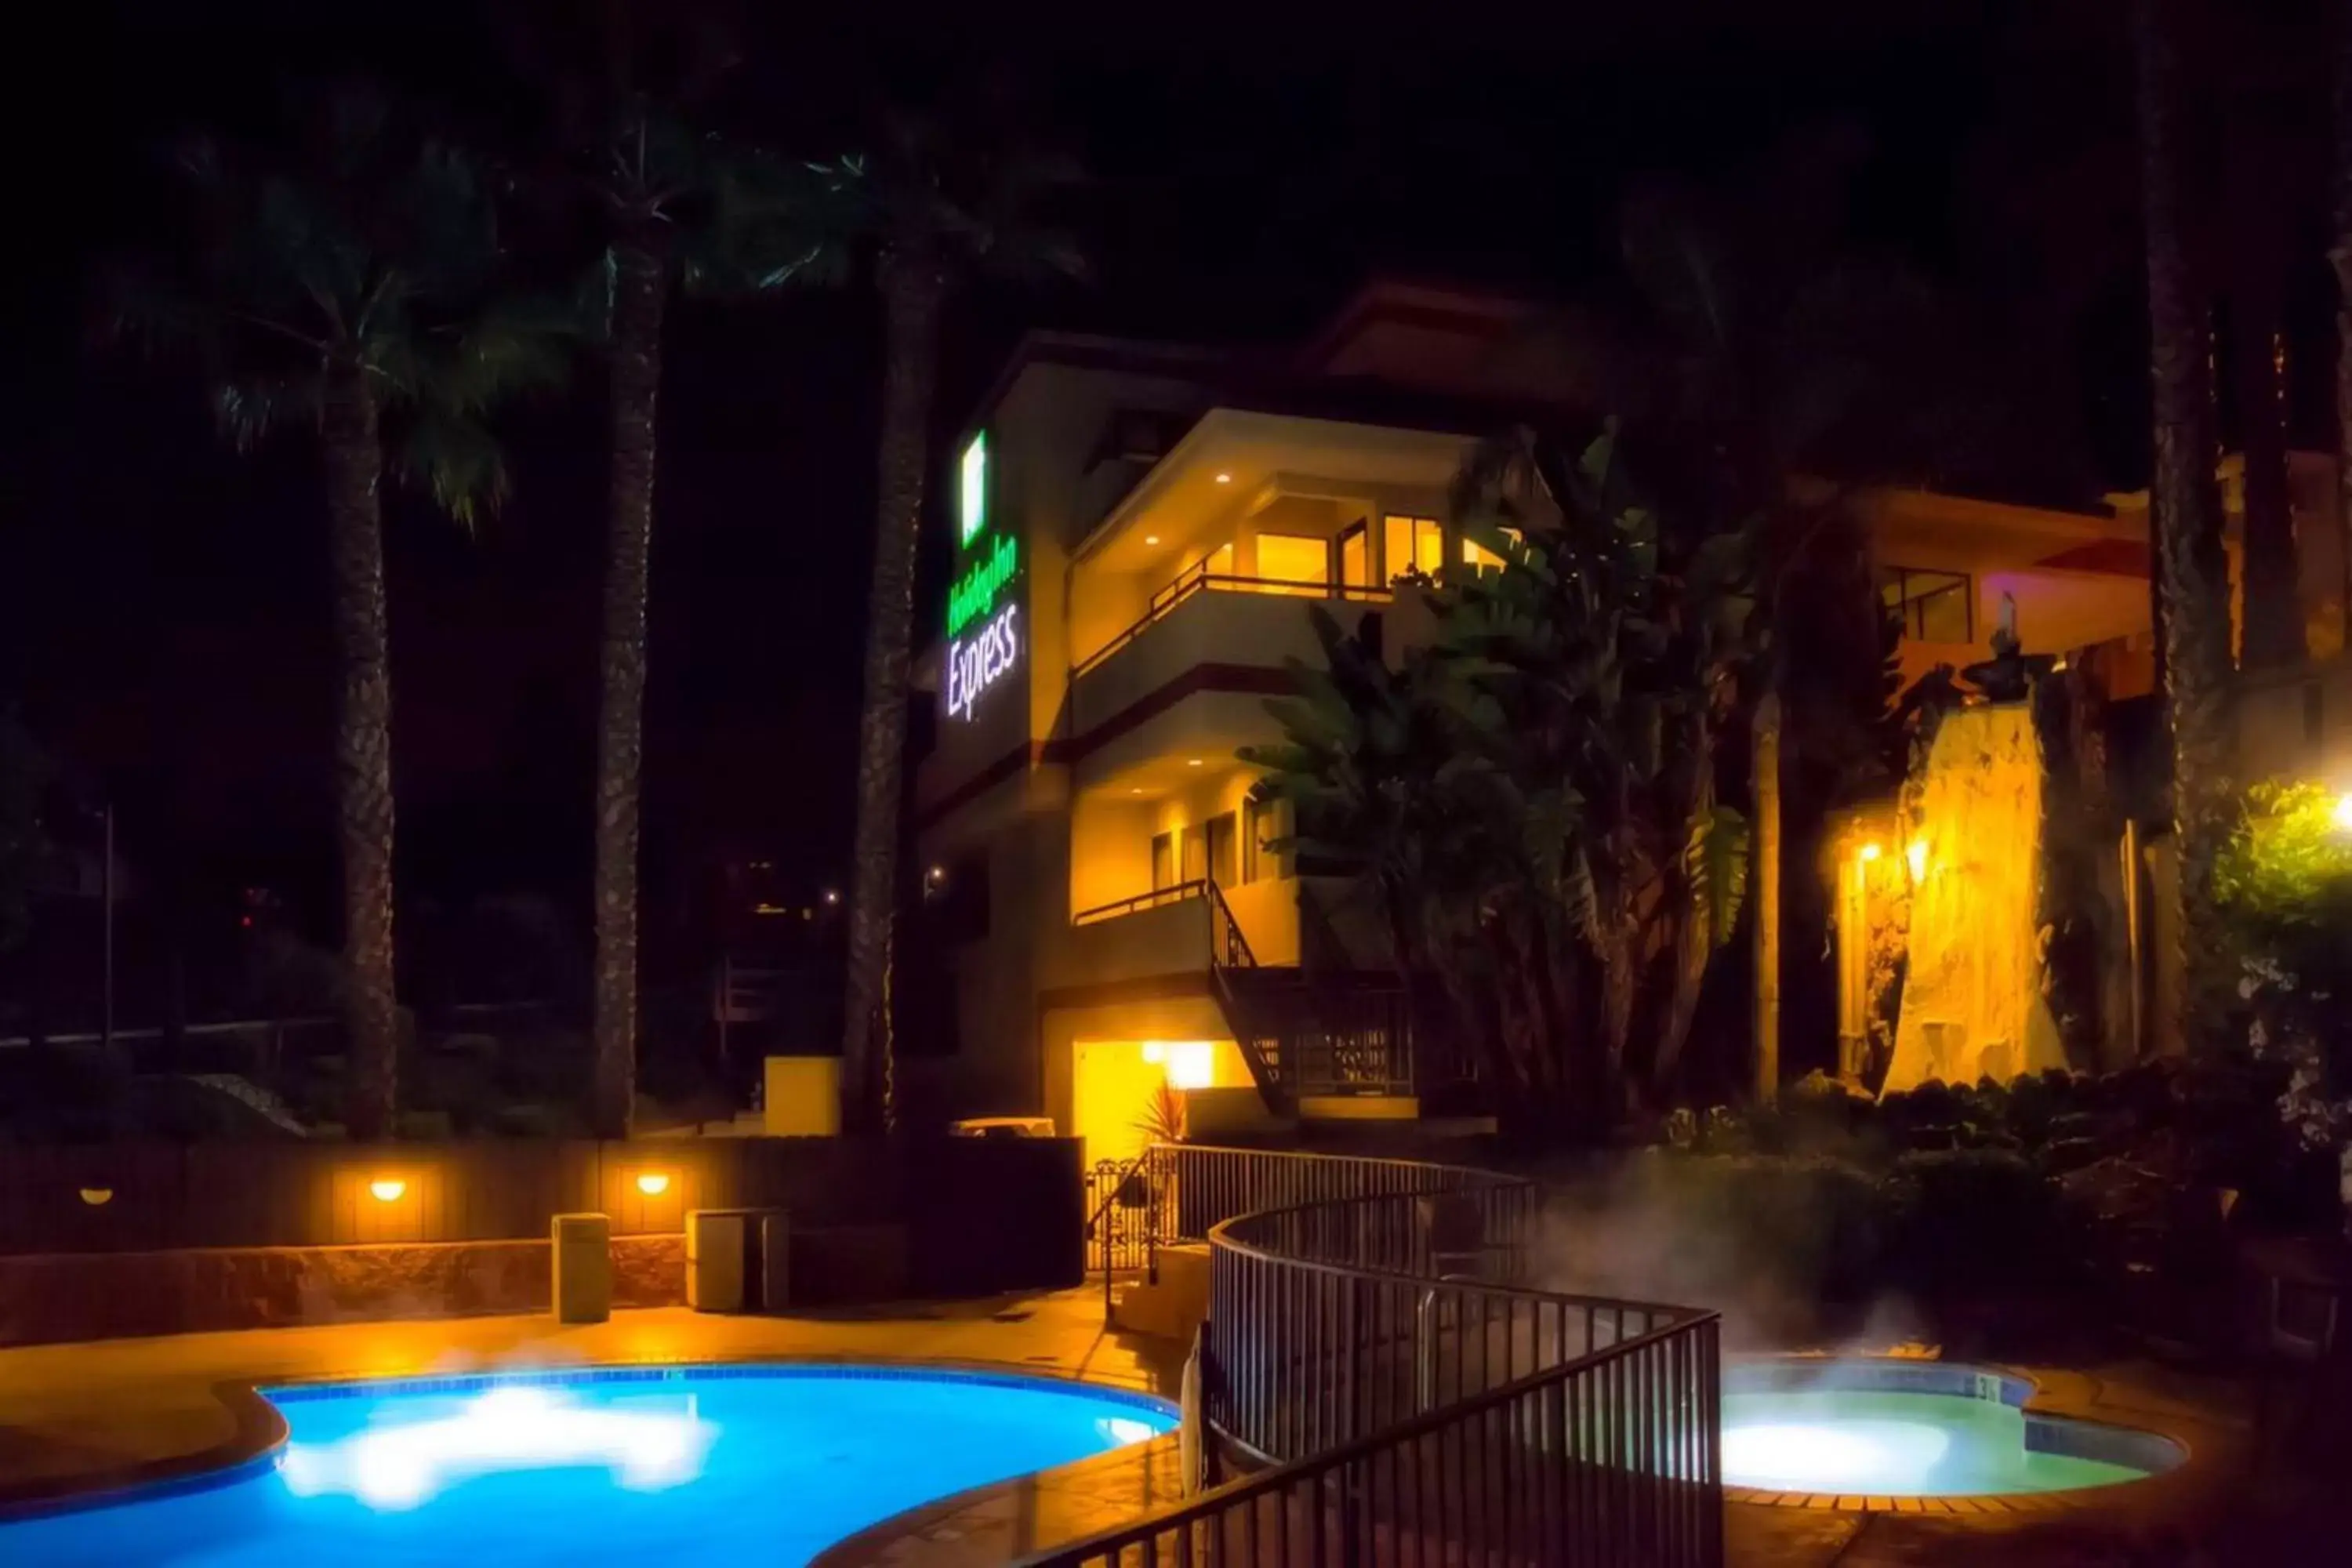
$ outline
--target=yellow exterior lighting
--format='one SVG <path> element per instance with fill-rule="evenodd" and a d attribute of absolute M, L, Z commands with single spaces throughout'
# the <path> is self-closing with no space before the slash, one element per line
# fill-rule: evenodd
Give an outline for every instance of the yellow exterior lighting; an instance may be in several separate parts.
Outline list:
<path fill-rule="evenodd" d="M 1884 855 L 1883 847 L 1878 843 L 1874 841 L 1864 844 L 1860 848 L 1857 857 L 1860 862 L 1866 865 L 1876 861 Z"/>
<path fill-rule="evenodd" d="M 1171 1088 L 1181 1089 L 1212 1088 L 1214 1081 L 1214 1047 L 1212 1041 L 1174 1042 L 1169 1047 L 1167 1054 L 1167 1079 Z"/>
<path fill-rule="evenodd" d="M 2342 830 L 2352 831 L 2352 792 L 2346 792 L 2337 797 L 2332 811 L 2332 820 L 2335 826 Z"/>
<path fill-rule="evenodd" d="M 1188 758 L 1187 763 L 1188 767 L 1199 767 L 1202 765 L 1203 759 L 1197 757 Z"/>
<path fill-rule="evenodd" d="M 406 1183 L 404 1179 L 389 1177 L 378 1177 L 369 1183 L 369 1192 L 378 1201 L 388 1203 L 398 1201 L 406 1192 Z"/>
<path fill-rule="evenodd" d="M 1160 542 L 1159 535 L 1154 534 L 1147 534 L 1142 542 L 1148 546 L 1156 546 Z"/>
<path fill-rule="evenodd" d="M 643 1194 L 649 1197 L 662 1195 L 670 1186 L 670 1175 L 662 1172 L 643 1172 L 635 1178 L 636 1189 Z"/>
<path fill-rule="evenodd" d="M 1229 472 L 1220 472 L 1215 475 L 1215 482 L 1221 485 L 1229 484 L 1233 479 Z"/>
<path fill-rule="evenodd" d="M 1163 1043 L 1157 1041 L 1147 1041 L 1142 1044 L 1141 1052 L 1143 1060 L 1149 1063 L 1158 1064 L 1166 1061 L 1166 1047 Z"/>
<path fill-rule="evenodd" d="M 102 1206 L 110 1202 L 114 1194 L 110 1187 L 83 1187 L 79 1190 L 80 1201 L 90 1207 Z"/>
<path fill-rule="evenodd" d="M 1913 839 L 1906 848 L 1906 855 L 1911 880 L 1915 883 L 1924 880 L 1927 864 L 1927 844 L 1924 838 Z"/>

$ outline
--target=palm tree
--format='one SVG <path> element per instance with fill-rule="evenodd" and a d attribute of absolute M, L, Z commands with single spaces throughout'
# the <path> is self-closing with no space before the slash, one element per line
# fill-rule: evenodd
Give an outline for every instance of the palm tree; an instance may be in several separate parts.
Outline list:
<path fill-rule="evenodd" d="M 627 1137 L 634 1108 L 637 1016 L 637 914 L 647 610 L 664 323 L 673 286 L 741 293 L 769 289 L 814 271 L 829 254 L 813 221 L 814 209 L 771 163 L 689 131 L 640 97 L 624 92 L 585 161 L 587 182 L 604 222 L 595 321 L 608 352 L 611 435 L 608 542 L 600 651 L 601 683 L 595 805 L 593 1118 L 600 1136 Z"/>
<path fill-rule="evenodd" d="M 2329 253 L 2337 281 L 2336 405 L 2337 426 L 2336 469 L 2339 529 L 2345 541 L 2343 647 L 2352 652 L 2352 16 L 2339 9 L 2335 40 L 2333 215 L 2333 239 Z"/>
<path fill-rule="evenodd" d="M 2247 669 L 2296 664 L 2306 655 L 2306 640 L 2289 482 L 2284 399 L 2286 195 L 2302 141 L 2284 119 L 2300 98 L 2289 78 L 2301 39 L 2270 27 L 2252 11 L 2231 24 L 2226 145 L 2229 197 L 2226 236 L 2230 360 L 2242 455 L 2243 596 L 2240 656 Z"/>
<path fill-rule="evenodd" d="M 2168 0 L 2137 0 L 2133 16 L 2150 338 L 2154 449 L 2151 513 L 2156 541 L 2165 689 L 2172 737 L 2174 836 L 2178 863 L 2176 929 L 2187 1007 L 2182 1037 L 2193 1048 L 2212 1043 L 2229 977 L 2216 969 L 2222 951 L 2212 889 L 2213 868 L 2231 825 L 2231 605 L 2214 467 L 2215 447 L 2203 297 L 2192 264 L 2185 199 L 2178 33 Z"/>
<path fill-rule="evenodd" d="M 319 440 L 339 679 L 335 773 L 344 921 L 344 1006 L 351 1079 L 348 1125 L 354 1137 L 381 1137 L 391 1131 L 398 1100 L 393 868 L 394 807 L 391 764 L 391 693 L 381 489 L 389 455 L 394 476 L 418 479 L 450 516 L 469 526 L 507 491 L 504 465 L 478 419 L 514 389 L 552 377 L 556 361 L 528 313 L 495 300 L 501 260 L 492 193 L 470 161 L 453 148 L 407 135 L 374 95 L 349 90 L 331 97 L 293 162 L 276 165 L 234 155 L 215 141 L 192 142 L 179 160 L 195 217 L 186 263 L 165 273 L 126 273 L 115 316 L 121 330 L 173 342 L 196 355 L 220 428 L 241 452 L 278 426 L 310 425 Z"/>
<path fill-rule="evenodd" d="M 1075 249 L 1041 218 L 1045 203 L 1073 176 L 1064 162 L 1026 149 L 997 145 L 905 116 L 890 123 L 872 154 L 845 158 L 832 168 L 834 184 L 873 248 L 886 324 L 877 526 L 857 757 L 857 810 L 848 929 L 844 1050 L 844 1126 L 856 1131 L 887 1128 L 895 1119 L 892 1047 L 885 989 L 895 909 L 916 553 L 930 453 L 929 431 L 940 321 L 954 288 L 970 273 L 1018 277 L 1080 270 Z"/>

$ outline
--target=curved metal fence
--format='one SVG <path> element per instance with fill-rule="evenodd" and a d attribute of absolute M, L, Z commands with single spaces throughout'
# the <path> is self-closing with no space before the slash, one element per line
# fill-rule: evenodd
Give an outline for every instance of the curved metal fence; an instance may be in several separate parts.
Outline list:
<path fill-rule="evenodd" d="M 1559 1294 L 1526 1286 L 1538 1195 L 1523 1179 L 1454 1165 L 1179 1146 L 1152 1150 L 1147 1160 L 1163 1236 L 1206 1237 L 1212 1249 L 1212 1306 L 1204 1342 L 1204 1403 L 1213 1445 L 1248 1472 L 1157 1514 L 1029 1560 L 1058 1568 L 1172 1564 L 1395 1565 L 1499 1563 L 1711 1566 L 1722 1561 L 1717 1317 L 1708 1310 Z"/>

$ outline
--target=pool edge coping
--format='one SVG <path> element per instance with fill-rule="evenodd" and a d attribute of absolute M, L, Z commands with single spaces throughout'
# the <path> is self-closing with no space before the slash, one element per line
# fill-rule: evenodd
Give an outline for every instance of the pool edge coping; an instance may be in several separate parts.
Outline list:
<path fill-rule="evenodd" d="M 704 1368 L 870 1367 L 885 1373 L 959 1374 L 1004 1383 L 1062 1384 L 1088 1389 L 1181 1418 L 1178 1402 L 1150 1390 L 1105 1382 L 1061 1370 L 971 1358 L 899 1360 L 869 1354 L 593 1359 L 477 1373 L 362 1374 L 278 1380 L 230 1379 L 211 1384 L 211 1393 L 228 1411 L 236 1427 L 228 1437 L 201 1449 L 70 1477 L 51 1477 L 0 1488 L 0 1527 L 124 1504 L 205 1491 L 235 1484 L 272 1467 L 290 1435 L 289 1422 L 263 1389 L 300 1390 L 299 1397 L 356 1396 L 366 1388 L 410 1383 L 496 1383 L 540 1378 L 553 1383 L 569 1376 L 593 1380 L 599 1373 Z M 1010 1485 L 1106 1458 L 1098 1453 L 915 1505 L 909 1514 L 995 1486 Z M 1171 1440 L 1173 1431 L 1157 1434 L 1146 1443 Z M 877 1529 L 904 1516 L 895 1515 L 866 1529 Z"/>
<path fill-rule="evenodd" d="M 2019 1412 L 2046 1419 L 2108 1426 L 2165 1439 L 2180 1448 L 2180 1461 L 2167 1470 L 2145 1474 L 2134 1480 L 2038 1492 L 1963 1494 L 1932 1497 L 1891 1497 L 1723 1485 L 1724 1501 L 1755 1507 L 1917 1517 L 2007 1517 L 2021 1521 L 2038 1515 L 2092 1509 L 2130 1507 L 2150 1497 L 2146 1484 L 2205 1469 L 2201 1434 L 2193 1436 L 2178 1422 L 2160 1425 L 2155 1412 L 2133 1411 L 2133 1420 L 2115 1420 L 2058 1398 L 2036 1372 L 2005 1363 L 1866 1354 L 1818 1354 L 1797 1352 L 1726 1358 L 1726 1373 L 1738 1364 L 1801 1366 L 1844 1361 L 1969 1368 L 2024 1383 L 2029 1390 Z"/>

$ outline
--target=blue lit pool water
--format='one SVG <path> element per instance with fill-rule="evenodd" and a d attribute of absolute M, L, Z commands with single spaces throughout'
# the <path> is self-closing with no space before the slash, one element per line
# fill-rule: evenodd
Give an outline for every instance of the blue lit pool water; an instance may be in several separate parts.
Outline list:
<path fill-rule="evenodd" d="M 1978 1496 L 2074 1490 L 2140 1481 L 2179 1465 L 2185 1455 L 2178 1444 L 2154 1433 L 2026 1412 L 2032 1386 L 2020 1377 L 1967 1364 L 1849 1360 L 1754 1365 L 1727 1372 L 1722 1405 L 1722 1466 L 1728 1485 L 1766 1490 L 1867 1498 Z"/>
<path fill-rule="evenodd" d="M 873 1369 L 790 1367 L 565 1374 L 540 1379 L 437 1379 L 338 1390 L 270 1390 L 291 1431 L 278 1459 L 226 1482 L 0 1525 L 0 1563 L 118 1568 L 320 1564 L 326 1568 L 475 1563 L 496 1564 L 804 1563 L 829 1544 L 898 1512 L 971 1487 L 1076 1460 L 1167 1431 L 1174 1420 L 1161 1402 L 1045 1380 Z"/>

